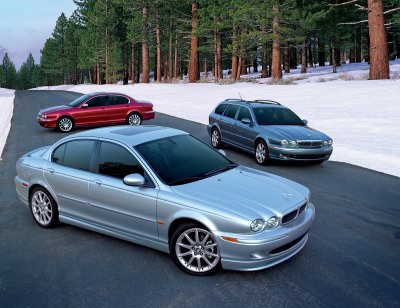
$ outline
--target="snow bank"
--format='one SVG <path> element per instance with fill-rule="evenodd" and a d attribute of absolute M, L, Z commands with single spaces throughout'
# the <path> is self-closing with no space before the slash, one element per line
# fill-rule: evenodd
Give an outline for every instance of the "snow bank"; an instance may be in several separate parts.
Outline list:
<path fill-rule="evenodd" d="M 262 99 L 270 99 L 275 100 L 290 108 L 301 117 L 308 120 L 310 126 L 327 134 L 334 139 L 334 151 L 330 160 L 345 162 L 390 174 L 400 177 L 400 79 L 377 81 L 363 80 L 368 73 L 368 64 L 347 64 L 338 69 L 338 74 L 331 74 L 331 67 L 325 67 L 309 68 L 306 77 L 291 85 L 277 85 L 246 83 L 244 82 L 232 84 L 221 85 L 210 83 L 182 84 L 163 84 L 107 85 L 85 85 L 73 86 L 67 85 L 56 87 L 42 87 L 41 89 L 49 89 L 64 90 L 85 93 L 100 91 L 125 93 L 135 98 L 151 101 L 156 111 L 178 117 L 206 124 L 208 123 L 208 115 L 217 103 L 227 98 Z M 400 60 L 391 64 L 391 75 L 400 74 Z M 291 76 L 286 78 L 294 78 L 297 74 L 296 69 Z M 262 78 L 260 82 L 269 82 Z"/>
<path fill-rule="evenodd" d="M 11 126 L 11 119 L 13 114 L 14 90 L 4 89 L 0 88 L 0 160 L 1 158 L 2 152 L 7 139 L 8 134 Z"/>

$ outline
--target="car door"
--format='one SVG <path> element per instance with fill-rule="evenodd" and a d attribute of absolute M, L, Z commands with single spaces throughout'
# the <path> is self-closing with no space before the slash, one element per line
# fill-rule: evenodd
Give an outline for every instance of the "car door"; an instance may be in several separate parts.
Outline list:
<path fill-rule="evenodd" d="M 236 114 L 239 108 L 239 105 L 233 104 L 229 104 L 229 105 L 224 112 L 221 118 L 220 122 L 220 126 L 221 134 L 223 141 L 229 142 L 233 142 L 234 138 L 233 131 L 233 126 L 235 122 L 235 120 Z"/>
<path fill-rule="evenodd" d="M 74 112 L 74 120 L 76 125 L 94 125 L 103 123 L 107 123 L 108 119 L 107 100 L 107 95 L 99 95 L 101 96 L 96 96 L 87 101 L 82 105 L 78 109 L 78 110 Z"/>
<path fill-rule="evenodd" d="M 74 140 L 65 143 L 57 147 L 52 154 L 51 161 L 47 162 L 44 169 L 44 175 L 48 184 L 55 194 L 57 198 L 60 217 L 64 217 L 83 220 L 88 220 L 92 213 L 89 205 L 90 201 L 89 188 L 89 181 L 91 174 L 89 171 L 90 167 L 92 153 L 94 149 L 95 141 L 91 140 Z"/>
<path fill-rule="evenodd" d="M 94 210 L 95 214 L 93 218 L 97 223 L 106 227 L 127 234 L 139 241 L 143 239 L 157 240 L 158 236 L 156 220 L 156 210 L 158 190 L 134 155 L 126 148 L 119 144 L 108 142 L 99 142 L 96 151 L 97 157 L 93 173 L 89 182 L 89 188 L 91 205 Z M 145 177 L 146 181 L 144 186 L 129 186 L 123 183 L 123 179 L 126 175 L 136 173 L 142 174 Z"/>
<path fill-rule="evenodd" d="M 254 141 L 257 134 L 254 130 L 254 123 L 253 118 L 251 112 L 249 108 L 244 106 L 241 106 L 236 119 L 233 130 L 234 132 L 234 142 L 238 145 L 245 148 L 250 150 L 254 150 Z M 251 124 L 246 124 L 242 122 L 242 119 L 246 119 L 250 120 Z"/>
<path fill-rule="evenodd" d="M 116 123 L 125 122 L 129 107 L 129 100 L 127 97 L 118 95 L 109 95 L 108 98 L 108 104 L 107 108 L 108 112 L 108 120 L 111 122 Z"/>

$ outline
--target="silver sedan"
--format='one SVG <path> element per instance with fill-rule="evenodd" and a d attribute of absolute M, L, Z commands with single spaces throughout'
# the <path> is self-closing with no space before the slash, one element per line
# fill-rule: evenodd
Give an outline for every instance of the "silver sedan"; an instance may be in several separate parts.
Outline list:
<path fill-rule="evenodd" d="M 238 165 L 226 158 L 223 152 L 218 152 L 185 132 L 176 129 L 154 126 L 132 127 L 122 126 L 91 130 L 65 137 L 51 146 L 37 149 L 23 156 L 17 161 L 15 183 L 18 196 L 28 207 L 39 226 L 46 228 L 54 227 L 59 221 L 137 243 L 169 253 L 179 268 L 188 273 L 196 275 L 205 275 L 214 273 L 221 268 L 236 270 L 260 270 L 284 261 L 299 252 L 306 243 L 316 210 L 309 200 L 310 192 L 306 187 L 284 178 Z"/>

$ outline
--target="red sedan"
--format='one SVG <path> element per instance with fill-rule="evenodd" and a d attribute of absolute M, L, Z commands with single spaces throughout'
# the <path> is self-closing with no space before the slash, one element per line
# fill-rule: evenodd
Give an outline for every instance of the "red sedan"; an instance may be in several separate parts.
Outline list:
<path fill-rule="evenodd" d="M 38 122 L 42 127 L 49 128 L 56 128 L 63 132 L 70 132 L 74 127 L 81 126 L 94 126 L 118 124 L 125 123 L 129 125 L 140 125 L 143 120 L 153 119 L 155 115 L 153 108 L 153 104 L 148 102 L 136 100 L 124 94 L 112 93 L 90 93 L 82 96 L 70 103 L 66 105 L 57 106 L 45 109 L 40 111 L 37 118 Z"/>

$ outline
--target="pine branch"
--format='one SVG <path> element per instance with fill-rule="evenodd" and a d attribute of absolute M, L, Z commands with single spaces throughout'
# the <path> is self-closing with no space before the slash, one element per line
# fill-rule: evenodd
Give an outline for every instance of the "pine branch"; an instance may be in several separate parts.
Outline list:
<path fill-rule="evenodd" d="M 353 3 L 358 2 L 358 0 L 352 0 L 342 3 L 332 4 L 328 4 L 328 6 L 337 7 Z"/>
<path fill-rule="evenodd" d="M 396 7 L 398 8 L 394 8 L 386 11 L 382 13 L 384 14 L 383 15 L 396 11 L 400 10 L 400 7 Z"/>
<path fill-rule="evenodd" d="M 360 20 L 362 21 L 352 22 L 338 23 L 338 25 L 355 25 L 368 22 L 368 20 Z"/>

